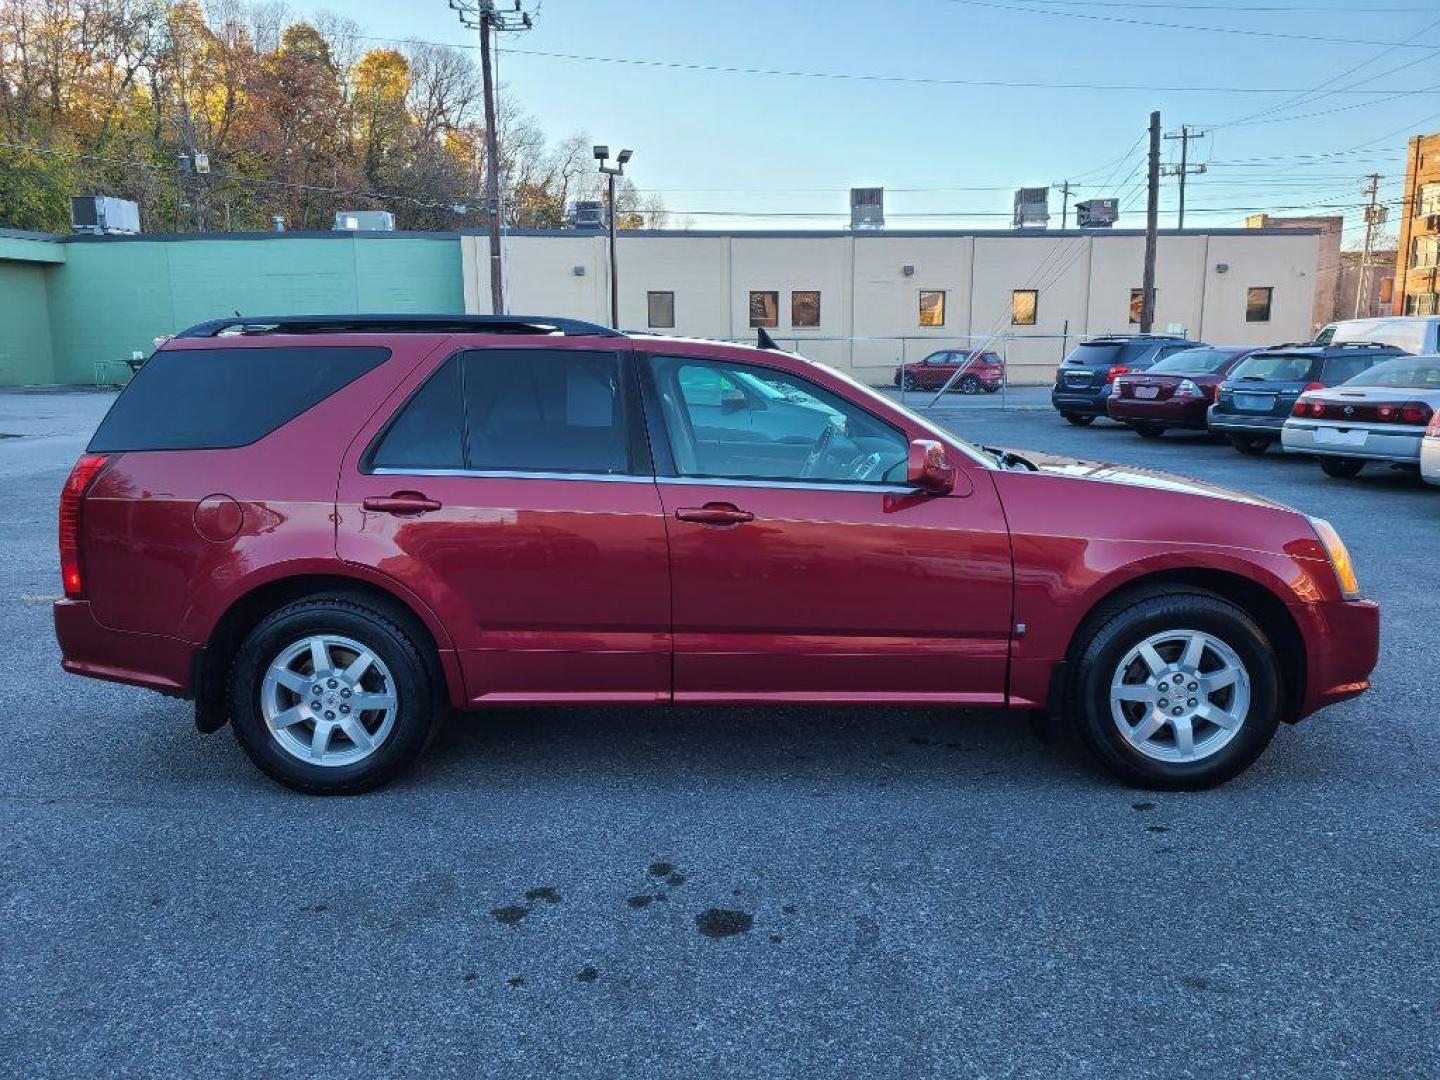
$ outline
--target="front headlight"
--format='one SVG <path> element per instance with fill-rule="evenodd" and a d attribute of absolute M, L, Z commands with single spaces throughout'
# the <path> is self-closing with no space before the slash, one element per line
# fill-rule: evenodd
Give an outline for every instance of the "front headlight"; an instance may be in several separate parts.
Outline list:
<path fill-rule="evenodd" d="M 1309 520 L 1318 540 L 1326 550 L 1334 570 L 1343 596 L 1347 599 L 1358 599 L 1361 594 L 1355 567 L 1347 548 L 1338 533 L 1328 521 L 1312 516 Z"/>

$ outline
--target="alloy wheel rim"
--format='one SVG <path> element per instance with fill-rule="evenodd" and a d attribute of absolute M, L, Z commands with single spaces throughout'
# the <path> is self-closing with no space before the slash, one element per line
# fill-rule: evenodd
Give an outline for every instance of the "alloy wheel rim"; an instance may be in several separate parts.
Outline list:
<path fill-rule="evenodd" d="M 293 641 L 274 658 L 261 682 L 259 706 L 267 728 L 275 742 L 291 756 L 313 765 L 336 767 L 354 764 L 373 755 L 393 732 L 399 710 L 395 682 L 389 668 L 374 651 L 355 639 L 333 634 L 315 634 Z"/>
<path fill-rule="evenodd" d="M 1220 638 L 1202 631 L 1181 629 L 1152 634 L 1129 650 L 1114 670 L 1109 691 L 1111 716 L 1127 745 L 1147 758 L 1172 763 L 1191 763 L 1213 756 L 1233 740 L 1246 722 L 1251 700 L 1249 672 L 1236 652 Z"/>

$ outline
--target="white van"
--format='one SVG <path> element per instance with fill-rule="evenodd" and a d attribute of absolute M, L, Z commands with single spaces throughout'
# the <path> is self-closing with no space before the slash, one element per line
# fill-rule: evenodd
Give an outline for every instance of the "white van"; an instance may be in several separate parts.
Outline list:
<path fill-rule="evenodd" d="M 1414 355 L 1440 353 L 1440 316 L 1396 316 L 1341 321 L 1329 324 L 1316 335 L 1315 342 L 1321 344 L 1361 341 L 1394 346 Z"/>

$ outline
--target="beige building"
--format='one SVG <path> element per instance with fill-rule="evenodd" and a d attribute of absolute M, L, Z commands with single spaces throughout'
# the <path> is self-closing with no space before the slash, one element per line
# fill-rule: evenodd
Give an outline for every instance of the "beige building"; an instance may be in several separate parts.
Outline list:
<path fill-rule="evenodd" d="M 1040 232 L 770 232 L 634 231 L 619 236 L 620 324 L 627 329 L 751 341 L 762 324 L 777 340 L 873 383 L 888 382 L 899 358 L 915 359 L 936 348 L 994 341 L 1007 352 L 1014 383 L 1047 383 L 1067 344 L 1090 334 L 1137 331 L 1143 245 L 1140 231 Z M 1182 328 L 1197 339 L 1223 344 L 1263 344 L 1310 339 L 1320 258 L 1319 230 L 1254 228 L 1159 234 L 1155 331 Z M 608 261 L 604 234 L 559 230 L 509 233 L 504 252 L 507 305 L 512 312 L 561 315 L 605 323 L 609 320 Z M 466 312 L 490 312 L 486 236 L 467 234 L 461 237 Z"/>
<path fill-rule="evenodd" d="M 1345 263 L 1341 251 L 1345 219 L 1341 215 L 1284 217 L 1260 213 L 1245 218 L 1246 228 L 1319 230 L 1319 261 L 1315 276 L 1315 289 L 1312 330 L 1317 331 L 1332 322 L 1354 316 L 1355 280 L 1350 280 L 1348 294 L 1344 283 Z M 1347 295 L 1349 302 L 1348 310 L 1346 304 Z"/>

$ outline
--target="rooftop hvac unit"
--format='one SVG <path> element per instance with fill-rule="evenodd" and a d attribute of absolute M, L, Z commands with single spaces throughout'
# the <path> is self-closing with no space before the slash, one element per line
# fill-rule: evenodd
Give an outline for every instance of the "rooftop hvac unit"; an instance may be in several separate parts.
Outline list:
<path fill-rule="evenodd" d="M 606 228 L 606 221 L 604 204 L 599 201 L 581 200 L 572 204 L 570 216 L 571 226 L 576 229 L 600 230 Z"/>
<path fill-rule="evenodd" d="M 1076 202 L 1076 225 L 1081 228 L 1109 228 L 1117 222 L 1119 210 L 1117 198 L 1100 198 Z"/>
<path fill-rule="evenodd" d="M 880 230 L 884 228 L 884 188 L 851 188 L 851 230 Z"/>
<path fill-rule="evenodd" d="M 395 231 L 395 221 L 393 213 L 387 211 L 367 210 L 340 211 L 335 214 L 333 231 L 378 231 L 382 232 Z"/>
<path fill-rule="evenodd" d="M 1048 187 L 1037 188 L 1020 188 L 1015 192 L 1013 226 L 1018 229 L 1029 228 L 1045 228 L 1049 221 L 1048 205 Z"/>
<path fill-rule="evenodd" d="M 100 235 L 132 235 L 141 233 L 138 205 L 133 201 L 110 197 L 97 196 L 71 197 L 72 230 L 77 233 Z"/>

